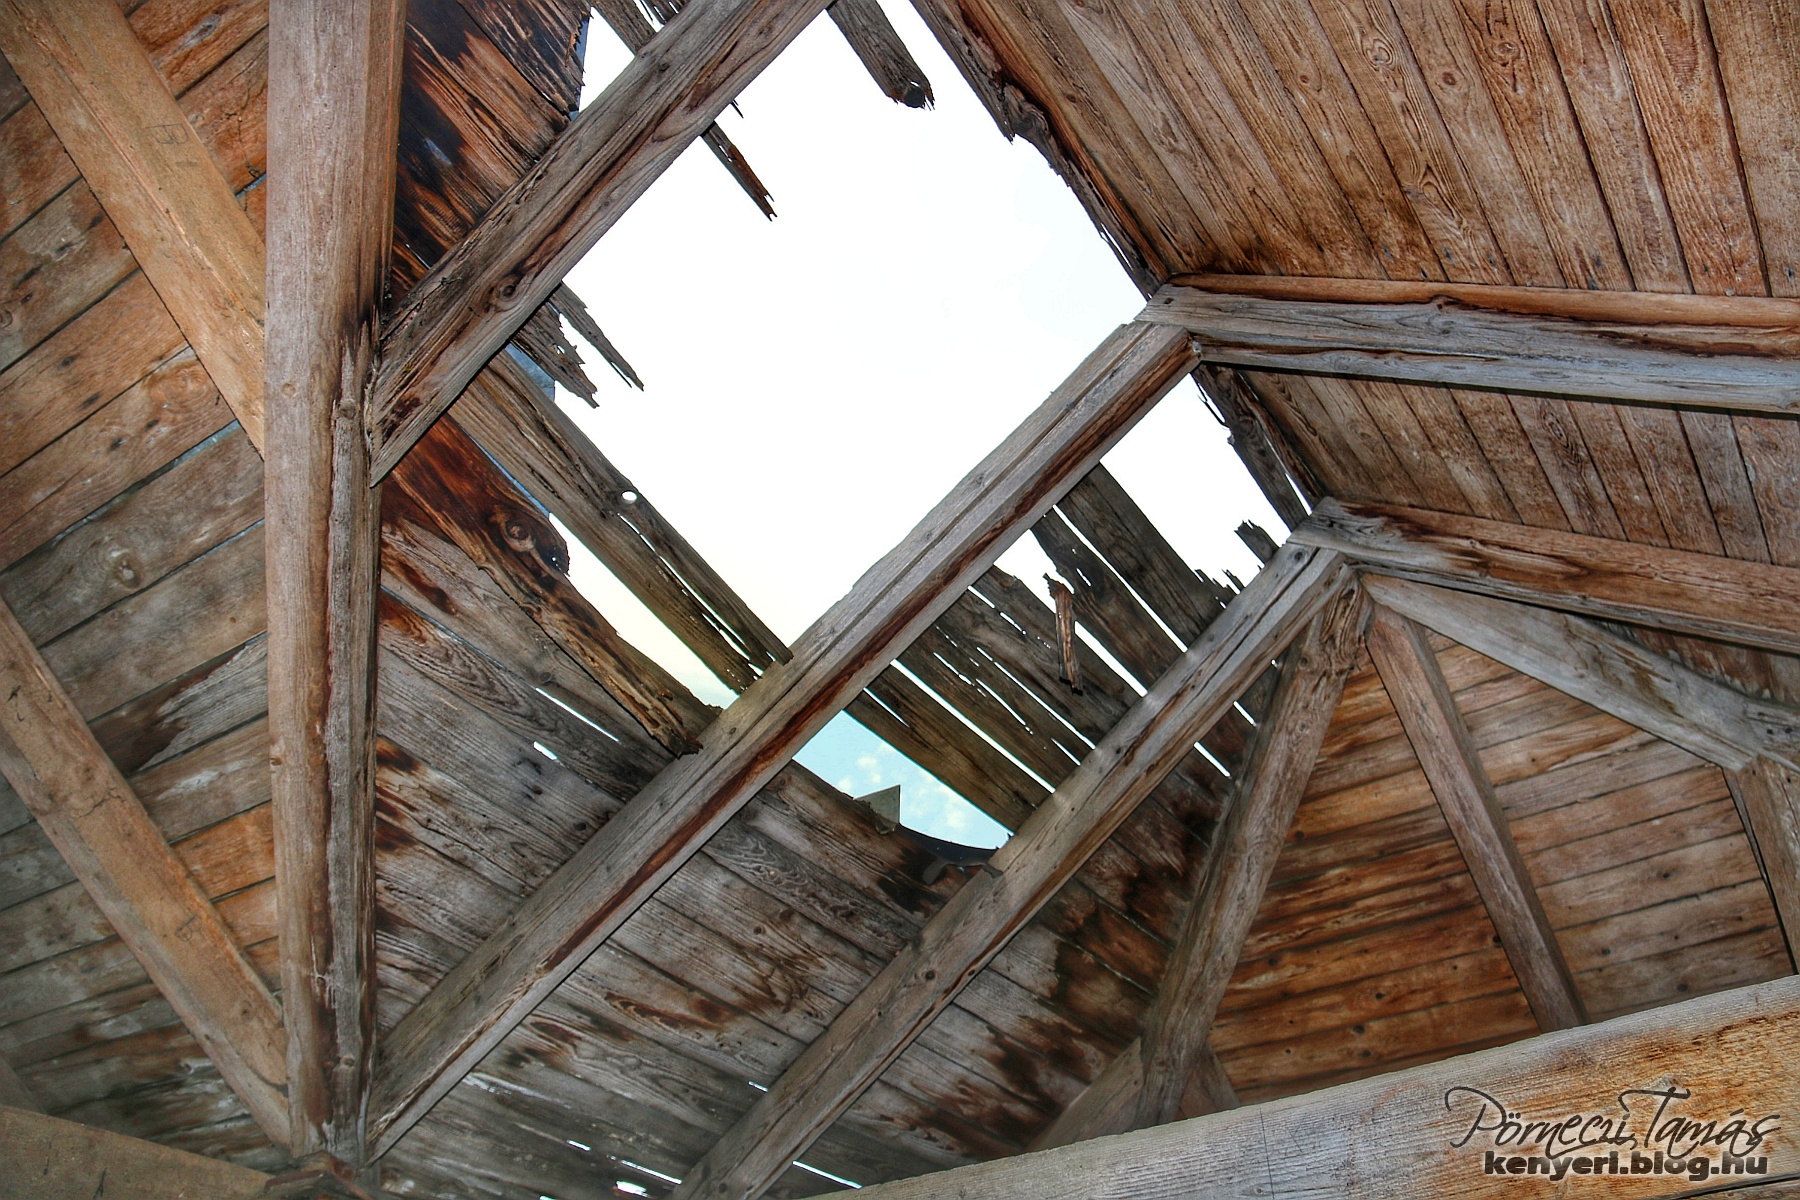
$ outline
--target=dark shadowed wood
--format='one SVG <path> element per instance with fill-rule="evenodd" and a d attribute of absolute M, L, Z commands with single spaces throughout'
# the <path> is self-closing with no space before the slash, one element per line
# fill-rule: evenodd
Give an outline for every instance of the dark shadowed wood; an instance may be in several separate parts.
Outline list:
<path fill-rule="evenodd" d="M 1800 778 L 1784 764 L 1761 758 L 1727 776 L 1775 902 L 1791 958 L 1800 963 Z"/>
<path fill-rule="evenodd" d="M 1157 293 L 1144 311 L 1144 319 L 1173 324 L 1194 333 L 1208 362 L 1278 370 L 1375 377 L 1488 389 L 1592 396 L 1792 416 L 1800 407 L 1800 315 L 1792 301 L 1764 300 L 1770 320 L 1758 325 L 1707 322 L 1544 315 L 1475 306 L 1463 297 L 1384 303 L 1274 298 L 1170 286 Z"/>
<path fill-rule="evenodd" d="M 42 1105 L 24 1082 L 4 1059 L 0 1059 L 0 1106 L 21 1109 L 32 1112 L 42 1112 Z"/>
<path fill-rule="evenodd" d="M 689 1200 L 748 1200 L 761 1194 L 797 1156 L 861 1095 L 1013 935 L 1081 866 L 1292 638 L 1297 629 L 1329 604 L 1344 582 L 1336 557 L 1290 549 L 1276 559 L 1101 741 L 1019 830 L 923 929 L 918 940 L 893 959 L 695 1168 L 673 1195 Z"/>
<path fill-rule="evenodd" d="M 1415 623 L 1378 607 L 1369 627 L 1368 648 L 1441 808 L 1542 1030 L 1566 1028 L 1586 1022 L 1581 999 L 1480 758 L 1424 633 Z"/>
<path fill-rule="evenodd" d="M 1043 1150 L 1127 1131 L 1133 1127 L 1137 1101 L 1142 1089 L 1142 1041 L 1134 1041 L 1030 1144 L 1029 1151 Z M 1241 1104 L 1223 1065 L 1209 1042 L 1203 1042 L 1196 1051 L 1194 1069 L 1180 1103 L 1179 1116 L 1186 1117 L 1226 1111 Z"/>
<path fill-rule="evenodd" d="M 1292 539 L 1336 549 L 1380 573 L 1706 638 L 1742 643 L 1790 654 L 1800 653 L 1800 570 L 1754 562 L 1428 510 L 1332 501 L 1323 502 Z"/>
<path fill-rule="evenodd" d="M 383 334 L 382 363 L 372 405 L 376 479 L 382 477 L 557 287 L 568 271 L 735 97 L 825 6 L 818 0 L 729 0 L 686 7 L 567 128 L 517 185 L 492 206 L 486 219 L 410 293 Z"/>
<path fill-rule="evenodd" d="M 0 44 L 27 87 L 254 444 L 263 446 L 263 256 L 261 240 L 217 165 L 119 9 L 109 0 L 69 0 L 51 5 L 9 0 L 0 11 Z"/>
<path fill-rule="evenodd" d="M 958 1196 L 1013 1200 L 1077 1200 L 1128 1196 L 1151 1200 L 1200 1195 L 1319 1194 L 1403 1200 L 1432 1195 L 1454 1200 L 1498 1200 L 1520 1194 L 1520 1179 L 1483 1173 L 1484 1154 L 1498 1149 L 1481 1133 L 1457 1148 L 1476 1116 L 1470 1097 L 1446 1107 L 1446 1092 L 1461 1086 L 1502 1098 L 1510 1110 L 1550 1115 L 1616 1112 L 1622 1080 L 1678 1079 L 1708 1119 L 1724 1120 L 1734 1108 L 1760 1116 L 1780 1112 L 1798 1082 L 1792 1056 L 1779 1051 L 1800 1034 L 1800 978 L 1790 977 L 1349 1084 L 1342 1087 L 1111 1138 L 864 1189 L 866 1200 L 906 1200 Z M 1694 1195 L 1695 1185 L 1684 1176 L 1644 1174 L 1614 1184 L 1648 1200 Z M 1756 1147 L 1772 1179 L 1800 1173 L 1800 1149 L 1780 1133 Z M 1513 1150 L 1519 1156 L 1546 1154 L 1540 1143 Z M 1728 1186 L 1756 1179 L 1732 1175 L 1714 1182 Z"/>
<path fill-rule="evenodd" d="M 258 1171 L 86 1125 L 13 1109 L 0 1108 L 0 1153 L 6 1158 L 6 1171 L 0 1181 L 0 1200 L 89 1200 L 106 1195 L 129 1196 L 141 1200 L 183 1200 L 199 1196 L 211 1200 L 247 1200 L 261 1195 L 269 1177 Z"/>
<path fill-rule="evenodd" d="M 284 1038 L 281 1011 L 237 946 L 221 918 L 172 851 L 137 796 L 96 740 L 63 688 L 7 607 L 0 603 L 0 692 L 4 692 L 4 735 L 0 737 L 0 768 L 113 928 L 137 958 L 266 1134 L 280 1144 L 286 1137 Z"/>
<path fill-rule="evenodd" d="M 1431 629 L 1727 769 L 1744 769 L 1761 754 L 1792 764 L 1800 761 L 1800 712 L 1771 701 L 1761 701 L 1706 678 L 1664 656 L 1610 632 L 1587 619 L 1538 607 L 1372 574 L 1364 580 L 1374 601 Z"/>
<path fill-rule="evenodd" d="M 1132 325 L 1110 336 L 1057 391 L 798 641 L 791 661 L 769 669 L 705 733 L 700 751 L 671 763 L 397 1026 L 386 1048 L 370 1122 L 386 1147 L 548 994 L 905 646 L 911 643 L 992 560 L 1098 460 L 1192 364 L 1184 336 Z"/>
<path fill-rule="evenodd" d="M 1261 725 L 1249 768 L 1216 830 L 1208 851 L 1206 872 L 1172 951 L 1169 968 L 1145 1021 L 1140 1052 L 1142 1080 L 1133 1124 L 1139 1127 L 1175 1120 L 1269 881 L 1348 676 L 1359 657 L 1367 607 L 1357 589 L 1346 589 L 1289 651 L 1270 711 Z"/>
<path fill-rule="evenodd" d="M 292 1137 L 295 1154 L 325 1150 L 348 1162 L 364 1161 L 363 1117 L 371 1073 L 374 987 L 373 894 L 374 643 L 379 491 L 371 489 L 363 404 L 376 346 L 376 309 L 387 275 L 392 224 L 404 6 L 396 0 L 375 4 L 283 0 L 271 15 L 267 387 L 270 403 L 266 479 L 269 700 L 283 988 L 288 1022 Z"/>

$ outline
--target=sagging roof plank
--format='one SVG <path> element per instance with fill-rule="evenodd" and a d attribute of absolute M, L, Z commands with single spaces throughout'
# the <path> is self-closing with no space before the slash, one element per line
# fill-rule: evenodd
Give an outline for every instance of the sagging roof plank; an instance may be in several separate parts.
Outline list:
<path fill-rule="evenodd" d="M 883 1072 L 961 989 L 1100 846 L 1306 623 L 1330 604 L 1345 584 L 1338 556 L 1296 548 L 1278 557 L 1126 715 L 993 858 L 922 930 L 919 939 L 894 958 L 693 1170 L 673 1196 L 712 1200 L 753 1200 Z"/>
<path fill-rule="evenodd" d="M 1539 1025 L 1545 1031 L 1572 1027 L 1588 1021 L 1583 1003 L 1481 760 L 1422 628 L 1406 618 L 1377 606 L 1369 626 L 1367 646 L 1448 824 Z"/>
<path fill-rule="evenodd" d="M 1788 654 L 1800 653 L 1800 569 L 1432 510 L 1328 500 L 1292 536 L 1295 541 L 1338 549 L 1357 563 L 1384 574 L 1696 637 L 1737 643 Z"/>
<path fill-rule="evenodd" d="M 1307 1187 L 1386 1200 L 1436 1193 L 1480 1200 L 1517 1193 L 1517 1178 L 1481 1176 L 1482 1148 L 1446 1155 L 1445 1143 L 1461 1136 L 1475 1115 L 1472 1107 L 1460 1109 L 1455 1122 L 1445 1119 L 1445 1091 L 1465 1086 L 1504 1100 L 1510 1110 L 1562 1113 L 1573 1095 L 1591 1098 L 1592 1112 L 1615 1101 L 1620 1079 L 1655 1080 L 1677 1071 L 1683 1088 L 1721 1114 L 1735 1108 L 1760 1115 L 1775 1112 L 1796 1084 L 1792 1057 L 1767 1051 L 1800 1036 L 1800 979 L 1788 977 L 1368 1079 L 1279 1105 L 1257 1106 L 1136 1133 L 865 1189 L 866 1200 L 914 1200 L 955 1194 L 1025 1200 L 1076 1200 L 1097 1195 L 1132 1195 L 1150 1200 L 1206 1194 L 1256 1194 L 1258 1190 Z M 1765 1139 L 1767 1178 L 1781 1178 L 1800 1169 L 1800 1152 L 1783 1143 Z M 1645 1175 L 1638 1176 L 1646 1198 L 1690 1195 L 1694 1185 L 1685 1175 Z"/>
<path fill-rule="evenodd" d="M 1370 286 L 1383 300 L 1336 300 L 1337 288 L 1322 288 L 1323 297 L 1269 296 L 1251 280 L 1255 290 L 1213 290 L 1171 284 L 1152 297 L 1142 319 L 1177 325 L 1195 335 L 1206 361 L 1251 368 L 1381 378 L 1449 386 L 1663 403 L 1691 408 L 1790 416 L 1800 412 L 1800 302 L 1770 298 L 1673 296 L 1515 288 L 1452 288 L 1413 284 Z M 1235 277 L 1206 276 L 1209 289 L 1234 286 Z"/>
<path fill-rule="evenodd" d="M 282 1090 L 288 1081 L 282 1011 L 238 947 L 216 909 L 196 885 L 7 605 L 0 604 L 0 689 L 4 690 L 5 731 L 0 737 L 0 768 L 78 879 L 268 1137 L 279 1145 L 288 1140 L 287 1104 Z"/>
<path fill-rule="evenodd" d="M 1372 574 L 1364 577 L 1369 594 L 1382 606 L 1729 770 L 1742 770 L 1762 755 L 1800 766 L 1800 711 L 1775 701 L 1760 700 L 1709 679 L 1587 619 L 1526 604 Z"/>
<path fill-rule="evenodd" d="M 560 284 L 567 272 L 756 75 L 788 45 L 823 7 L 819 0 L 731 0 L 694 6 L 634 58 L 606 90 L 585 108 L 467 238 L 441 259 L 395 310 L 383 331 L 381 365 L 371 403 L 375 479 L 383 476 Z"/>
<path fill-rule="evenodd" d="M 1306 470 L 1301 459 L 1286 444 L 1255 393 L 1235 369 L 1205 363 L 1195 371 L 1195 380 L 1203 395 L 1210 399 L 1229 432 L 1229 443 L 1280 519 L 1291 529 L 1303 522 L 1312 504 L 1321 496 L 1322 491 Z"/>
<path fill-rule="evenodd" d="M 792 660 L 763 674 L 707 731 L 699 751 L 672 763 L 541 887 L 495 936 L 462 962 L 392 1033 L 370 1118 L 382 1148 L 390 1144 L 553 989 L 874 676 L 899 649 L 908 644 L 1028 525 L 1110 448 L 1194 364 L 1183 334 L 1132 324 L 1113 333 L 1050 398 L 933 509 L 909 537 L 880 561 L 800 639 Z"/>
<path fill-rule="evenodd" d="M 1288 651 L 1273 702 L 1259 728 L 1257 746 L 1209 846 L 1206 873 L 1180 930 L 1165 977 L 1145 1022 L 1140 1051 L 1142 1081 L 1136 1105 L 1134 1128 L 1174 1121 L 1280 854 L 1348 676 L 1358 660 L 1369 607 L 1358 588 L 1346 588 Z"/>
<path fill-rule="evenodd" d="M 297 1156 L 322 1151 L 357 1167 L 366 1161 L 364 1118 L 373 1067 L 375 963 L 373 922 L 376 591 L 379 567 L 379 490 L 372 490 L 364 394 L 375 365 L 377 318 L 391 254 L 405 20 L 400 1 L 312 0 L 273 6 L 270 31 L 267 385 L 272 404 L 265 476 L 270 738 L 282 976 L 289 1035 L 291 1148 Z"/>
<path fill-rule="evenodd" d="M 49 6 L 8 0 L 0 37 L 4 51 L 219 390 L 260 451 L 264 441 L 263 360 L 264 275 L 262 241 L 216 163 L 118 7 L 103 0 L 74 0 Z"/>
<path fill-rule="evenodd" d="M 1760 757 L 1742 769 L 1728 773 L 1726 777 L 1771 890 L 1791 959 L 1800 965 L 1800 779 L 1788 765 Z"/>

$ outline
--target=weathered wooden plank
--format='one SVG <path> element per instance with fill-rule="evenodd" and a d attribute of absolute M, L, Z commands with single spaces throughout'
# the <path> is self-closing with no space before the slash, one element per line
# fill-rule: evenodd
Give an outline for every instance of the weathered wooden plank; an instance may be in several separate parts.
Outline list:
<path fill-rule="evenodd" d="M 107 918 L 125 940 L 267 1134 L 279 1143 L 286 1133 L 282 1017 L 272 997 L 247 964 L 217 914 L 144 811 L 143 805 L 95 740 L 80 715 L 9 610 L 0 605 L 0 671 L 7 681 L 6 738 L 0 746 L 5 772 Z"/>
<path fill-rule="evenodd" d="M 436 265 L 394 313 L 383 337 L 382 365 L 371 406 L 375 443 L 374 478 L 382 478 L 615 221 L 735 96 L 822 10 L 820 0 L 739 0 L 730 4 L 695 5 L 649 46 L 574 121 L 468 239 Z"/>
<path fill-rule="evenodd" d="M 379 544 L 379 491 L 372 490 L 366 418 L 360 400 L 374 371 L 377 308 L 386 282 L 391 239 L 405 5 L 389 0 L 374 6 L 351 3 L 279 4 L 272 11 L 269 78 L 269 200 L 267 386 L 270 402 L 265 535 L 268 545 L 270 719 L 283 987 L 287 1017 L 291 1146 L 296 1155 L 324 1151 L 358 1166 L 366 1159 L 364 1120 L 373 1062 L 374 641 Z"/>
<path fill-rule="evenodd" d="M 1800 781 L 1786 765 L 1760 758 L 1727 777 L 1774 900 L 1792 959 L 1800 963 Z"/>
<path fill-rule="evenodd" d="M 212 1200 L 246 1200 L 261 1195 L 269 1177 L 260 1172 L 93 1127 L 13 1108 L 0 1108 L 0 1141 L 9 1163 L 5 1179 L 0 1181 L 0 1197 L 11 1200 L 88 1200 L 109 1191 L 150 1200 L 179 1200 L 184 1197 L 205 1196 Z"/>
<path fill-rule="evenodd" d="M 469 957 L 394 1031 L 370 1121 L 386 1146 L 550 991 L 652 891 L 781 768 L 782 764 L 987 567 L 1003 546 L 1050 507 L 1191 365 L 1184 337 L 1132 325 L 1111 336 L 1046 403 L 939 505 L 907 540 L 882 560 L 800 640 L 792 660 L 767 672 L 711 727 L 701 751 L 672 763 L 517 912 L 502 932 Z"/>
<path fill-rule="evenodd" d="M 883 93 L 895 102 L 914 108 L 930 107 L 934 99 L 930 83 L 877 3 L 872 0 L 833 0 L 826 11 Z"/>
<path fill-rule="evenodd" d="M 0 44 L 110 216 L 253 443 L 263 443 L 263 258 L 261 241 L 218 168 L 117 5 L 99 0 L 80 0 L 46 9 L 10 0 Z"/>
<path fill-rule="evenodd" d="M 892 961 L 691 1172 L 677 1196 L 754 1197 L 873 1082 L 936 1014 L 1106 838 L 1292 637 L 1296 628 L 1331 602 L 1341 584 L 1337 560 L 1289 550 L 1277 558 L 1109 734 L 994 858 L 928 923 L 917 942 Z"/>
<path fill-rule="evenodd" d="M 1293 537 L 1299 542 L 1335 548 L 1379 573 L 1695 636 L 1751 645 L 1788 654 L 1800 652 L 1800 570 L 1423 510 L 1329 501 Z"/>
<path fill-rule="evenodd" d="M 1542 1030 L 1565 1028 L 1585 1022 L 1581 1000 L 1538 896 L 1471 738 L 1421 630 L 1405 618 L 1379 607 L 1371 621 L 1368 646 L 1413 745 Z"/>
<path fill-rule="evenodd" d="M 1196 336 L 1208 361 L 1263 369 L 1377 377 L 1453 386 L 1611 398 L 1776 415 L 1800 412 L 1800 343 L 1788 301 L 1763 301 L 1779 308 L 1761 325 L 1704 323 L 1668 318 L 1577 317 L 1481 306 L 1482 296 L 1433 294 L 1429 299 L 1366 301 L 1283 298 L 1170 285 L 1153 297 L 1142 319 L 1181 327 Z"/>

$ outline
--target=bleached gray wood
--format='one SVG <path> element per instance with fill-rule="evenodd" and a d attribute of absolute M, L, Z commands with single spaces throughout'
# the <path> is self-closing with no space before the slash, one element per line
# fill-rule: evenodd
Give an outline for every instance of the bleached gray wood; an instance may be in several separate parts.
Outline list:
<path fill-rule="evenodd" d="M 386 1148 L 515 1026 L 874 677 L 1134 424 L 1193 363 L 1184 335 L 1157 327 L 1125 326 L 1109 337 L 1044 404 L 961 482 L 898 547 L 881 560 L 795 644 L 791 661 L 771 667 L 703 734 L 701 750 L 672 762 L 398 1025 L 386 1043 L 370 1113 L 378 1151 Z"/>
<path fill-rule="evenodd" d="M 1078 767 L 990 859 L 987 871 L 968 882 L 922 930 L 919 939 L 896 956 L 694 1168 L 672 1194 L 675 1200 L 754 1200 L 832 1124 L 1109 836 L 1304 626 L 1348 586 L 1337 556 L 1288 547 L 1279 554 L 1087 755 Z"/>

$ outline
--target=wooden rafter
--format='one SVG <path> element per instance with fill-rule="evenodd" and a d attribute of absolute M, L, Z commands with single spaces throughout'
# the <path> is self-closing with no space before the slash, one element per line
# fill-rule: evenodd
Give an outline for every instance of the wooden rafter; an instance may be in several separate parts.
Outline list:
<path fill-rule="evenodd" d="M 1379 674 L 1448 823 L 1540 1028 L 1547 1031 L 1584 1024 L 1586 1016 L 1582 1001 L 1467 728 L 1422 629 L 1406 618 L 1378 606 L 1370 623 L 1367 642 Z"/>
<path fill-rule="evenodd" d="M 1125 1132 L 1133 1128 L 1143 1083 L 1141 1041 L 1133 1040 L 1086 1089 L 1085 1088 L 1029 1146 L 1031 1152 Z M 1181 1104 L 1180 1116 L 1189 1117 L 1238 1108 L 1239 1100 L 1223 1065 L 1207 1041 L 1198 1048 L 1194 1070 Z"/>
<path fill-rule="evenodd" d="M 1761 757 L 1741 769 L 1726 775 L 1774 900 L 1792 962 L 1800 964 L 1800 777 L 1789 766 Z"/>
<path fill-rule="evenodd" d="M 1140 1052 L 1142 1080 L 1134 1124 L 1139 1128 L 1175 1120 L 1275 866 L 1347 678 L 1358 658 L 1367 609 L 1359 589 L 1347 588 L 1333 607 L 1320 615 L 1289 654 L 1271 708 L 1259 728 L 1258 745 L 1235 796 L 1214 833 L 1205 874 L 1177 938 L 1164 979 L 1146 1017 Z"/>
<path fill-rule="evenodd" d="M 1800 306 L 1789 299 L 1633 296 L 1634 303 L 1542 300 L 1549 289 L 1455 289 L 1447 295 L 1442 285 L 1382 285 L 1409 299 L 1364 300 L 1248 294 L 1170 284 L 1152 297 L 1143 318 L 1186 328 L 1202 343 L 1206 361 L 1255 368 L 1383 378 L 1465 387 L 1599 397 L 1792 416 L 1800 410 Z M 1763 316 L 1757 324 L 1720 320 L 1746 308 Z"/>
<path fill-rule="evenodd" d="M 1321 1093 L 864 1189 L 861 1200 L 907 1200 L 959 1196 L 999 1200 L 1090 1200 L 1095 1196 L 1161 1200 L 1196 1196 L 1353 1195 L 1370 1200 L 1412 1200 L 1420 1196 L 1506 1200 L 1531 1187 L 1526 1157 L 1549 1158 L 1542 1143 L 1495 1144 L 1492 1132 L 1471 1132 L 1482 1093 L 1533 1117 L 1618 1112 L 1621 1090 L 1677 1079 L 1687 1111 L 1723 1122 L 1735 1108 L 1757 1118 L 1785 1112 L 1800 1081 L 1794 1055 L 1780 1052 L 1800 1040 L 1800 978 L 1792 976 L 1327 1089 Z M 1655 1173 L 1641 1140 L 1649 1112 L 1636 1107 L 1632 1130 L 1640 1145 L 1589 1149 L 1582 1170 L 1572 1164 L 1584 1151 L 1568 1147 L 1554 1156 L 1566 1162 L 1562 1186 L 1570 1191 L 1618 1189 L 1645 1200 L 1667 1200 L 1697 1194 L 1687 1174 Z M 1753 1149 L 1765 1174 L 1714 1176 L 1710 1187 L 1721 1190 L 1800 1175 L 1800 1143 L 1778 1134 Z M 1616 1148 L 1619 1169 L 1629 1173 L 1633 1148 L 1649 1163 L 1637 1175 L 1609 1175 L 1604 1164 Z M 1775 1184 L 1730 1195 L 1789 1197 L 1791 1186 Z M 1488 1169 L 1486 1156 L 1497 1152 L 1503 1163 L 1519 1158 L 1518 1174 Z M 1719 1148 L 1708 1148 L 1709 1164 L 1723 1165 Z M 1591 1179 L 1594 1156 L 1602 1160 L 1601 1176 Z"/>
<path fill-rule="evenodd" d="M 1307 522 L 1292 534 L 1294 541 L 1337 549 L 1362 565 L 1384 574 L 1588 615 L 1793 654 L 1800 653 L 1800 569 L 1426 510 L 1334 501 L 1322 502 Z"/>
<path fill-rule="evenodd" d="M 287 1082 L 281 1009 L 243 955 L 208 898 L 197 887 L 8 607 L 0 602 L 0 768 L 85 889 L 265 1133 L 279 1145 L 287 1142 L 287 1112 L 282 1089 Z"/>
<path fill-rule="evenodd" d="M 1068 880 L 1306 624 L 1339 595 L 1347 584 L 1337 556 L 1296 548 L 1283 551 L 1130 710 L 1019 830 L 925 927 L 917 940 L 890 962 L 700 1162 L 672 1195 L 677 1200 L 754 1200 L 863 1092 L 1009 940 Z"/>
<path fill-rule="evenodd" d="M 404 16 L 401 0 L 280 0 L 271 9 L 267 393 L 271 396 L 266 485 L 272 788 L 283 985 L 288 1021 L 292 1141 L 296 1155 L 320 1151 L 361 1164 L 366 1142 L 362 1126 L 371 1075 L 374 1003 L 373 901 L 375 613 L 380 491 L 371 489 L 363 396 L 375 362 L 377 314 L 391 243 Z"/>
<path fill-rule="evenodd" d="M 484 221 L 406 297 L 383 336 L 382 360 L 371 405 L 375 479 L 381 478 L 551 294 L 571 268 L 730 102 L 824 7 L 822 0 L 718 0 L 686 7 L 567 128 L 522 179 L 493 205 Z"/>
<path fill-rule="evenodd" d="M 117 5 L 108 0 L 5 0 L 0 5 L 0 45 L 254 445 L 263 446 L 263 245 L 259 235 Z"/>
<path fill-rule="evenodd" d="M 526 901 L 496 933 L 458 966 L 398 1025 L 386 1042 L 370 1118 L 379 1149 L 391 1144 L 549 993 L 898 653 L 924 630 L 1002 551 L 1105 453 L 1193 363 L 1185 336 L 1135 324 L 1112 334 L 1052 396 L 940 503 L 903 543 L 881 560 L 797 642 L 790 661 L 768 670 L 705 733 L 700 751 L 671 763 Z"/>
<path fill-rule="evenodd" d="M 263 1195 L 270 1178 L 259 1171 L 91 1126 L 27 1112 L 0 1108 L 0 1153 L 6 1160 L 6 1178 L 0 1180 L 0 1195 L 11 1200 L 85 1200 L 106 1196 L 127 1196 L 137 1200 L 185 1200 L 194 1196 L 213 1200 L 244 1200 Z"/>

